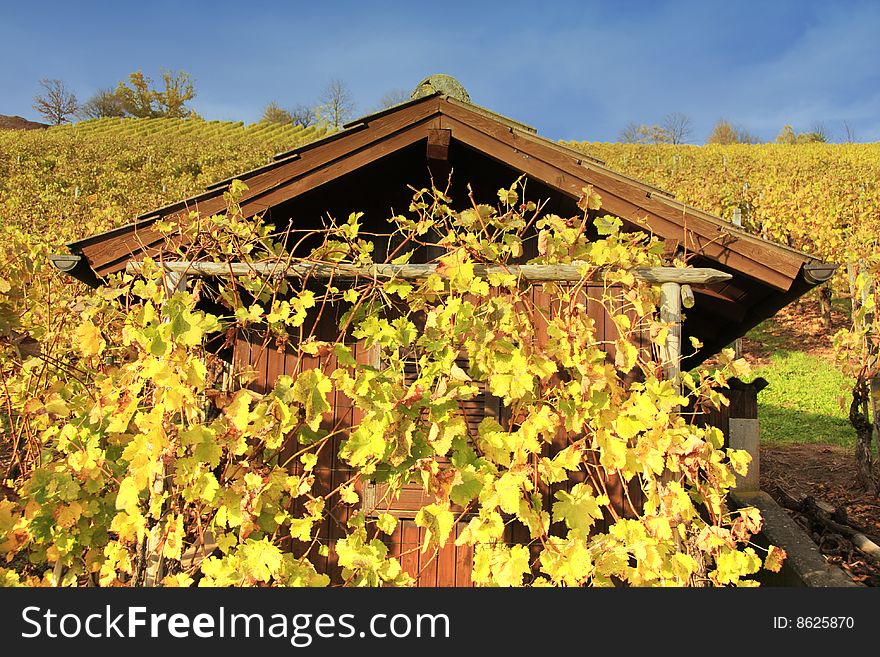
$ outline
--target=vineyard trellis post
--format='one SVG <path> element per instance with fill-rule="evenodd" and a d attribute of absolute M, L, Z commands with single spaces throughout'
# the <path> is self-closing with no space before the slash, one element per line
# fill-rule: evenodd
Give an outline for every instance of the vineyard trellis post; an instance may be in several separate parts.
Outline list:
<path fill-rule="evenodd" d="M 742 228 L 742 211 L 740 207 L 735 207 L 733 210 L 733 214 L 732 221 L 733 225 Z M 735 357 L 738 358 L 742 357 L 742 338 L 735 338 L 734 345 Z M 748 189 L 748 183 L 744 183 L 744 191 Z"/>
<path fill-rule="evenodd" d="M 876 437 L 874 448 L 880 450 L 880 412 L 880 354 L 878 354 L 878 345 L 875 338 L 877 334 L 876 312 L 866 313 L 867 347 L 871 366 L 870 370 L 869 387 L 870 402 L 874 436 Z M 862 305 L 866 304 L 868 300 L 874 293 L 873 279 L 868 278 L 862 292 Z M 861 263 L 864 268 L 866 263 Z"/>
<path fill-rule="evenodd" d="M 850 407 L 849 419 L 857 434 L 856 445 L 856 467 L 858 484 L 870 492 L 876 492 L 876 482 L 874 476 L 874 458 L 872 440 L 874 435 L 880 436 L 880 372 L 878 372 L 878 359 L 877 346 L 873 339 L 875 331 L 875 312 L 865 312 L 863 318 L 859 318 L 860 310 L 865 308 L 874 292 L 872 280 L 867 276 L 868 266 L 863 259 L 847 263 L 847 272 L 850 291 L 854 329 L 863 335 L 863 369 L 857 378 Z"/>

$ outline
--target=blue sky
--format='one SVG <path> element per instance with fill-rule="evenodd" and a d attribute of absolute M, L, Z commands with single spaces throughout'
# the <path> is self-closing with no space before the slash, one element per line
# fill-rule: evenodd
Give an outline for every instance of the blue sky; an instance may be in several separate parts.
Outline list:
<path fill-rule="evenodd" d="M 31 106 L 41 78 L 61 78 L 84 100 L 100 87 L 110 87 L 136 69 L 157 78 L 161 68 L 188 71 L 196 82 L 197 97 L 192 105 L 204 118 L 256 121 L 270 99 L 287 106 L 314 103 L 330 78 L 343 79 L 354 93 L 359 115 L 375 109 L 382 94 L 396 88 L 409 91 L 430 73 L 451 73 L 465 86 L 476 103 L 537 127 L 540 134 L 556 139 L 614 141 L 627 122 L 655 123 L 671 112 L 682 112 L 693 118 L 693 143 L 701 143 L 720 116 L 766 140 L 772 140 L 786 122 L 801 132 L 821 121 L 834 138 L 842 139 L 845 120 L 861 142 L 880 139 L 880 2 L 795 1 L 735 2 L 695 1 L 673 2 L 602 1 L 489 2 L 349 1 L 311 2 L 165 2 L 85 2 L 16 2 L 0 8 L 0 113 L 40 119 Z"/>

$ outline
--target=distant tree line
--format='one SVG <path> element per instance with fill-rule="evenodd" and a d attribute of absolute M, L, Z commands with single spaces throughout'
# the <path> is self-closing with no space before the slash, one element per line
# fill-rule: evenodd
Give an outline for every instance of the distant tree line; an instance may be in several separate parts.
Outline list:
<path fill-rule="evenodd" d="M 275 101 L 271 101 L 265 108 L 261 120 L 283 124 L 292 124 L 306 127 L 321 122 L 325 123 L 334 129 L 338 129 L 353 117 L 355 106 L 353 96 L 348 87 L 342 80 L 333 79 L 326 86 L 320 96 L 317 104 L 312 105 L 298 104 L 290 109 L 283 108 Z"/>
<path fill-rule="evenodd" d="M 776 139 L 776 143 L 787 144 L 816 143 L 825 143 L 829 141 L 828 134 L 823 124 L 815 124 L 813 128 L 809 131 L 796 134 L 791 125 L 785 125 Z"/>
<path fill-rule="evenodd" d="M 119 82 L 116 86 L 100 89 L 83 103 L 79 103 L 76 95 L 63 81 L 56 79 L 44 79 L 40 81 L 41 92 L 34 97 L 34 109 L 53 126 L 69 122 L 74 118 L 89 119 L 125 117 L 140 118 L 198 118 L 196 112 L 186 104 L 197 96 L 190 74 L 183 71 L 163 71 L 157 84 L 140 70 L 130 74 L 128 80 Z M 319 123 L 338 130 L 353 117 L 356 107 L 353 95 L 346 83 L 338 78 L 327 83 L 315 104 L 297 104 L 289 108 L 282 107 L 277 101 L 268 102 L 260 120 L 306 127 Z M 401 89 L 393 89 L 380 96 L 377 111 L 409 100 L 409 94 Z"/>
<path fill-rule="evenodd" d="M 741 126 L 734 126 L 731 122 L 723 118 L 716 122 L 706 140 L 706 144 L 755 144 L 760 143 L 760 139 Z"/>
<path fill-rule="evenodd" d="M 82 118 L 124 117 L 143 118 L 190 118 L 198 115 L 185 104 L 195 97 L 195 90 L 189 74 L 185 72 L 162 71 L 160 84 L 156 87 L 151 79 L 139 71 L 130 74 L 128 82 L 119 82 L 115 89 L 102 89 L 95 93 L 80 109 L 78 115 Z"/>
<path fill-rule="evenodd" d="M 120 81 L 115 88 L 100 89 L 84 103 L 80 104 L 75 93 L 62 81 L 57 79 L 44 79 L 39 82 L 42 91 L 34 97 L 34 109 L 52 125 L 59 125 L 70 121 L 74 116 L 85 119 L 113 117 L 156 118 L 188 118 L 197 116 L 195 111 L 185 105 L 196 96 L 193 82 L 188 73 L 162 70 L 158 85 L 140 71 L 133 72 L 127 81 Z"/>
<path fill-rule="evenodd" d="M 621 132 L 618 141 L 625 143 L 640 144 L 685 144 L 693 134 L 693 125 L 690 117 L 680 112 L 675 112 L 667 115 L 660 124 L 640 124 L 633 122 L 628 123 Z M 705 144 L 754 144 L 761 143 L 760 139 L 743 127 L 735 125 L 722 117 L 715 124 L 706 139 Z M 817 123 L 808 131 L 798 133 L 789 125 L 785 125 L 775 141 L 781 144 L 824 143 L 830 141 L 828 132 L 823 123 Z M 850 142 L 855 141 L 854 134 L 848 123 L 844 122 L 845 141 Z"/>
<path fill-rule="evenodd" d="M 53 126 L 68 122 L 75 116 L 84 119 L 115 117 L 154 118 L 198 118 L 196 112 L 186 104 L 196 96 L 193 80 L 185 71 L 161 71 L 158 84 L 138 70 L 130 75 L 127 81 L 120 81 L 115 88 L 100 89 L 82 104 L 62 80 L 42 79 L 39 83 L 42 91 L 34 97 L 33 108 Z M 352 92 L 344 81 L 333 78 L 324 88 L 315 104 L 299 103 L 287 109 L 274 100 L 265 105 L 261 120 L 281 124 L 290 124 L 306 127 L 320 123 L 337 130 L 353 118 L 356 106 Z M 619 142 L 635 144 L 687 144 L 693 135 L 693 120 L 682 112 L 671 112 L 658 124 L 642 124 L 631 122 L 620 132 Z M 762 141 L 746 129 L 721 117 L 706 138 L 705 144 L 756 144 Z M 817 123 L 808 131 L 797 133 L 791 125 L 785 125 L 775 141 L 782 144 L 822 143 L 830 141 L 828 132 L 823 124 Z M 377 111 L 408 101 L 410 97 L 404 90 L 394 89 L 384 93 L 379 100 Z M 848 122 L 843 121 L 844 141 L 855 142 L 855 136 Z"/>
<path fill-rule="evenodd" d="M 291 124 L 306 127 L 314 124 L 321 123 L 338 130 L 347 122 L 354 118 L 356 106 L 353 95 L 347 84 L 339 79 L 332 79 L 323 89 L 316 103 L 309 105 L 300 103 L 287 110 L 273 100 L 266 105 L 261 120 L 284 124 Z M 401 89 L 393 89 L 384 93 L 379 99 L 377 111 L 408 101 L 411 95 Z"/>
<path fill-rule="evenodd" d="M 627 143 L 650 144 L 681 144 L 686 142 L 693 133 L 692 121 L 690 117 L 680 112 L 676 112 L 666 115 L 661 124 L 648 125 L 631 122 L 621 132 L 620 141 Z"/>

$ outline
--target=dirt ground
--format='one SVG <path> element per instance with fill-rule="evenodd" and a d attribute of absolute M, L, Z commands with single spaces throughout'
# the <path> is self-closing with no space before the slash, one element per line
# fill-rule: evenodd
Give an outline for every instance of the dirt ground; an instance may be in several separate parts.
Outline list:
<path fill-rule="evenodd" d="M 750 337 L 744 337 L 742 343 L 743 355 L 752 366 L 766 365 L 770 356 L 778 346 L 791 346 L 792 350 L 805 351 L 819 357 L 826 358 L 833 361 L 833 335 L 848 324 L 848 316 L 838 305 L 832 309 L 832 325 L 830 329 L 824 328 L 818 311 L 818 304 L 812 295 L 806 299 L 795 302 L 777 312 L 766 331 L 776 344 L 769 344 Z"/>
<path fill-rule="evenodd" d="M 831 445 L 809 444 L 761 449 L 761 487 L 781 504 L 787 496 L 799 500 L 809 495 L 845 512 L 848 524 L 880 544 L 880 498 L 856 489 L 855 457 L 851 450 Z M 880 586 L 880 565 L 861 554 L 850 542 L 836 534 L 815 526 L 804 515 L 789 511 L 794 518 L 813 538 L 829 561 L 843 568 L 855 581 L 868 586 Z"/>

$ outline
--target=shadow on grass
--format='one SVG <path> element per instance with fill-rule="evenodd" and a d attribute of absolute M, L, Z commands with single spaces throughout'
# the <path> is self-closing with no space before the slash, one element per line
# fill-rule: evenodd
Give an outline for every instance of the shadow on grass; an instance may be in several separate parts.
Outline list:
<path fill-rule="evenodd" d="M 826 443 L 849 448 L 855 445 L 855 432 L 847 419 L 766 404 L 759 403 L 758 412 L 761 444 L 767 446 L 814 443 Z"/>
<path fill-rule="evenodd" d="M 762 444 L 771 445 L 802 443 L 827 443 L 847 447 L 854 446 L 855 434 L 848 420 L 848 395 L 852 388 L 852 381 L 843 375 L 833 364 L 822 358 L 802 352 L 780 350 L 771 355 L 768 364 L 754 369 L 752 375 L 763 377 L 769 384 L 758 395 L 758 411 Z"/>

